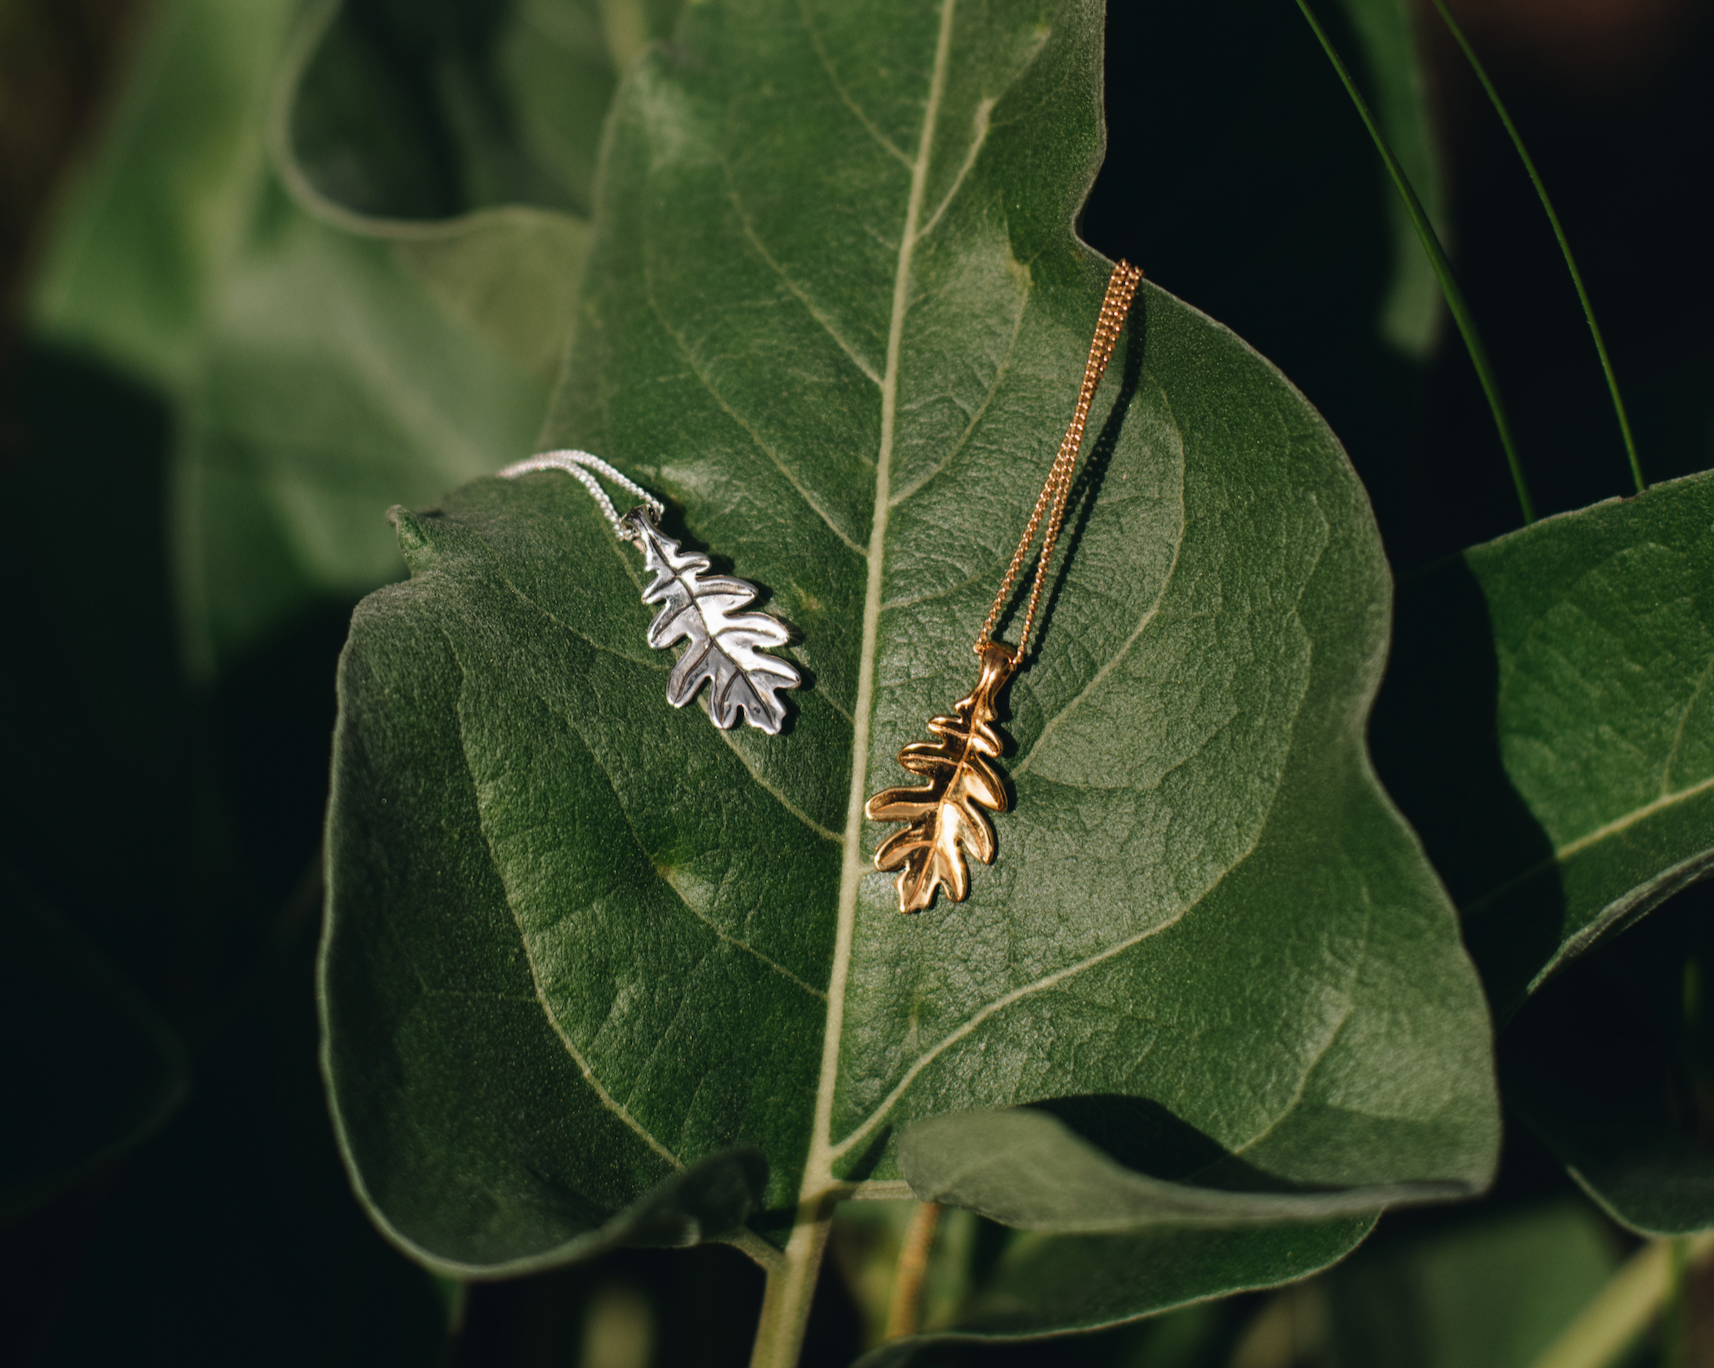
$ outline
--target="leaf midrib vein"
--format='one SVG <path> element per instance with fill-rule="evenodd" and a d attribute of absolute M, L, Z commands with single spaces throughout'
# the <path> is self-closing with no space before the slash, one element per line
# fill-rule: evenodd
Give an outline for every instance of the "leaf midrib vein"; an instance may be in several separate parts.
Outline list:
<path fill-rule="evenodd" d="M 928 1050 L 921 1053 L 890 1092 L 847 1137 L 830 1147 L 830 1160 L 835 1161 L 859 1144 L 888 1114 L 923 1070 L 948 1048 L 972 1034 L 981 1023 L 1009 1005 L 1036 993 L 1050 989 L 1178 924 L 1195 908 L 1206 902 L 1216 889 L 1251 857 L 1267 829 L 1282 786 L 1277 780 L 1266 806 L 1255 823 L 1249 844 L 1228 863 L 1200 894 L 1184 903 L 1170 917 L 1078 962 L 1014 990 L 985 1005 Z M 1298 603 L 1326 553 L 1325 540 L 1299 586 Z M 1174 561 L 1163 581 L 1162 594 L 1170 583 L 1184 537 L 1182 531 L 1174 550 Z M 1181 460 L 1180 475 L 1181 497 L 1185 466 Z M 1177 429 L 1169 407 L 1168 415 Z"/>
<path fill-rule="evenodd" d="M 836 915 L 836 944 L 829 981 L 827 1017 L 813 1123 L 800 1196 L 814 1202 L 833 1182 L 831 1133 L 833 1102 L 837 1082 L 845 997 L 859 890 L 865 873 L 860 841 L 864 809 L 867 758 L 874 701 L 876 648 L 883 586 L 882 572 L 890 499 L 890 475 L 897 409 L 898 377 L 916 231 L 926 190 L 928 168 L 949 59 L 956 0 L 943 0 L 935 55 L 916 158 L 911 164 L 911 179 L 897 259 L 881 397 L 882 407 L 856 699 L 854 708 L 852 755 L 840 892 Z"/>

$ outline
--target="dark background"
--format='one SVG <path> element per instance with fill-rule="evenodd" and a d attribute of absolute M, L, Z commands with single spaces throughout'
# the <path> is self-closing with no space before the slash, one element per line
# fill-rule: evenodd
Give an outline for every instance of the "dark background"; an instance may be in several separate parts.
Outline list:
<path fill-rule="evenodd" d="M 191 1051 L 193 1097 L 152 1140 L 0 1231 L 0 1362 L 133 1360 L 534 1365 L 573 1362 L 589 1299 L 626 1287 L 654 1306 L 658 1362 L 745 1363 L 761 1278 L 733 1251 L 630 1252 L 572 1271 L 472 1292 L 456 1343 L 442 1344 L 442 1294 L 371 1231 L 348 1194 L 320 1099 L 310 975 L 319 902 L 319 828 L 333 715 L 332 673 L 350 604 L 329 604 L 212 687 L 191 688 L 178 670 L 164 529 L 171 414 L 158 398 L 20 334 L 20 304 L 52 198 L 92 140 L 147 8 L 134 0 L 17 0 L 0 8 L 0 460 L 12 647 L 3 671 L 8 728 L 0 858 L 123 965 Z M 1300 386 L 1341 436 L 1368 488 L 1394 568 L 1404 573 L 1519 525 L 1518 506 L 1490 415 L 1458 335 L 1447 321 L 1426 363 L 1388 353 L 1374 337 L 1389 262 L 1374 252 L 1386 200 L 1381 168 L 1348 100 L 1291 0 L 1172 6 L 1116 0 L 1108 24 L 1109 158 L 1083 219 L 1086 239 L 1238 331 Z M 1714 6 L 1704 0 L 1464 0 L 1457 6 L 1553 192 L 1604 328 L 1651 481 L 1714 466 L 1714 187 Z M 1427 6 L 1419 17 L 1445 159 L 1450 249 L 1492 354 L 1540 512 L 1568 510 L 1632 490 L 1626 458 L 1581 310 L 1531 186 L 1464 61 Z M 1625 954 L 1569 977 L 1565 994 L 1601 990 L 1649 1032 L 1648 985 L 1711 909 L 1705 887 L 1652 914 Z M 1572 1187 L 1523 1127 L 1510 1125 L 1500 1187 L 1479 1206 L 1390 1216 L 1372 1247 Z M 804 1362 L 848 1363 L 859 1329 L 852 1298 L 828 1272 Z M 1136 1337 L 1126 1332 L 971 1355 L 976 1363 L 1111 1363 Z M 1349 58 L 1357 51 L 1325 2 L 1321 16 Z M 1235 1332 L 1256 1302 L 1239 1297 L 1222 1313 Z"/>

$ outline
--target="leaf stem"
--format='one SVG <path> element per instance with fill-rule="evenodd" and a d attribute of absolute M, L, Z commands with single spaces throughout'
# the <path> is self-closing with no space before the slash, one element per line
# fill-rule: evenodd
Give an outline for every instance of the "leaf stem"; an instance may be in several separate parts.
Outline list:
<path fill-rule="evenodd" d="M 1671 1251 L 1669 1284 L 1666 1306 L 1662 1316 L 1663 1363 L 1668 1368 L 1687 1368 L 1690 1362 L 1688 1300 L 1690 1262 L 1688 1240 L 1682 1236 L 1670 1240 Z"/>
<path fill-rule="evenodd" d="M 781 1263 L 768 1269 L 763 1303 L 752 1353 L 751 1368 L 795 1368 L 800 1356 L 819 1271 L 829 1235 L 835 1199 L 832 1193 L 803 1202 Z"/>
<path fill-rule="evenodd" d="M 1511 117 L 1473 48 L 1443 0 L 1434 0 L 1437 11 L 1464 53 L 1505 128 L 1533 184 L 1559 245 L 1579 298 L 1603 369 L 1625 445 L 1637 492 L 1645 492 L 1647 487 L 1641 468 L 1639 455 L 1613 367 L 1588 294 L 1562 225 L 1539 173 Z"/>
<path fill-rule="evenodd" d="M 929 1257 L 936 1235 L 942 1211 L 941 1203 L 920 1201 L 913 1209 L 902 1240 L 896 1268 L 884 1337 L 890 1339 L 912 1334 L 920 1327 L 923 1288 Z"/>
<path fill-rule="evenodd" d="M 1440 284 L 1449 309 L 1461 333 L 1485 393 L 1501 439 L 1526 525 L 1535 521 L 1535 511 L 1490 360 L 1452 266 L 1422 204 L 1345 65 L 1306 0 L 1297 0 L 1298 5 L 1322 46 L 1359 113 L 1399 193 Z"/>
<path fill-rule="evenodd" d="M 1662 1307 L 1672 1290 L 1675 1245 L 1683 1243 L 1682 1256 L 1689 1266 L 1701 1263 L 1714 1253 L 1714 1232 L 1705 1232 L 1681 1241 L 1670 1239 L 1656 1240 L 1640 1249 L 1614 1274 L 1603 1289 L 1538 1357 L 1531 1368 L 1602 1368 L 1616 1361 Z"/>

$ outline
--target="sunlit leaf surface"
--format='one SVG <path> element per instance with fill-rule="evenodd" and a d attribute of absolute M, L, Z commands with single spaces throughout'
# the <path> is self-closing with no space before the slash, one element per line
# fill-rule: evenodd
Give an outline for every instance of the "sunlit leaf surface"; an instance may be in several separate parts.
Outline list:
<path fill-rule="evenodd" d="M 631 76 L 616 105 L 576 343 L 546 436 L 611 458 L 670 502 L 667 526 L 770 590 L 808 676 L 787 734 L 720 733 L 660 701 L 671 655 L 646 648 L 639 567 L 577 484 L 554 473 L 474 484 L 398 526 L 412 578 L 360 607 L 342 670 L 323 971 L 328 1071 L 343 1144 L 375 1216 L 430 1261 L 491 1264 L 538 1256 L 587 1231 L 693 1162 L 750 1144 L 771 1166 L 758 1232 L 780 1240 L 800 1197 L 864 1182 L 899 1191 L 895 1135 L 909 1119 L 974 1107 L 1101 1092 L 1146 1101 L 1266 1182 L 1335 1187 L 1402 1181 L 1485 1182 L 1497 1139 L 1486 1011 L 1439 885 L 1369 773 L 1361 736 L 1386 641 L 1389 580 L 1362 492 L 1329 431 L 1276 371 L 1229 332 L 1157 290 L 1144 291 L 1091 423 L 1099 436 L 1073 501 L 1065 563 L 1037 647 L 1004 698 L 1014 804 L 966 901 L 902 918 L 860 812 L 865 795 L 902 777 L 892 755 L 975 678 L 969 647 L 1068 417 L 1108 269 L 1067 231 L 1100 157 L 1098 9 L 702 5 Z"/>

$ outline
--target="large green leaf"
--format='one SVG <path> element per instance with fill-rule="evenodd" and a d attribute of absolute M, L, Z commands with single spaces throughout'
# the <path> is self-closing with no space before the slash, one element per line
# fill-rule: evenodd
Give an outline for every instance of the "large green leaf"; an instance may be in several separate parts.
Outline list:
<path fill-rule="evenodd" d="M 1502 1016 L 1571 958 L 1714 866 L 1714 473 L 1657 485 L 1645 494 L 1554 517 L 1470 551 L 1401 585 L 1393 665 L 1376 721 L 1376 760 L 1462 911 L 1467 939 Z"/>
<path fill-rule="evenodd" d="M 668 658 L 646 649 L 638 567 L 577 484 L 554 473 L 475 483 L 398 527 L 412 578 L 360 607 L 341 670 L 322 984 L 328 1078 L 346 1155 L 379 1221 L 427 1260 L 464 1265 L 543 1257 L 695 1162 L 750 1144 L 768 1156 L 767 1208 L 750 1226 L 775 1240 L 826 1196 L 901 1194 L 894 1135 L 909 1120 L 961 1109 L 1102 1092 L 1149 1101 L 1265 1186 L 1487 1181 L 1497 1136 L 1486 1011 L 1440 886 L 1369 772 L 1361 735 L 1386 642 L 1388 576 L 1362 492 L 1332 435 L 1280 374 L 1222 327 L 1152 287 L 1141 294 L 1107 390 L 1045 627 L 1008 696 L 1015 804 L 967 901 L 900 918 L 889 879 L 871 872 L 862 798 L 897 777 L 892 754 L 972 683 L 969 647 L 1067 418 L 1108 268 L 1068 232 L 1100 155 L 1098 9 L 1030 2 L 977 12 L 708 3 L 632 73 L 614 110 L 580 327 L 546 435 L 605 454 L 669 499 L 669 524 L 762 583 L 802 634 L 795 654 L 812 678 L 783 737 L 723 733 L 663 700 Z"/>
<path fill-rule="evenodd" d="M 567 296 L 556 271 L 554 215 L 496 212 L 469 229 L 494 253 L 513 253 L 548 273 L 549 286 L 529 293 L 502 289 L 429 231 L 407 249 L 441 264 L 431 293 L 391 247 L 314 220 L 285 197 L 267 159 L 268 100 L 298 6 L 275 0 L 239 14 L 211 0 L 178 0 L 162 8 L 116 114 L 114 133 L 74 193 L 55 237 L 35 299 L 36 327 L 50 339 L 84 348 L 164 388 L 175 401 L 179 422 L 173 518 L 186 653 L 198 675 L 231 661 L 321 601 L 350 601 L 396 574 L 396 559 L 379 512 L 399 497 L 421 500 L 529 449 L 546 398 L 545 385 L 522 366 L 546 367 L 559 349 Z M 476 335 L 461 314 L 507 345 L 502 349 Z M 569 249 L 573 268 L 581 258 L 581 238 Z"/>

